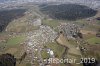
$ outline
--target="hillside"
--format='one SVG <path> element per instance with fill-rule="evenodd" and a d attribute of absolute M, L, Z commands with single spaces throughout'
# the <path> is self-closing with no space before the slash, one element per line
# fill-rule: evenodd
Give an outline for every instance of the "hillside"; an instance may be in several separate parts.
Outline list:
<path fill-rule="evenodd" d="M 1 33 L 4 29 L 5 31 L 5 29 L 9 23 L 15 19 L 17 19 L 23 16 L 24 16 L 24 11 L 25 13 L 26 9 L 13 9 L 11 10 L 0 10 L 0 31 Z"/>
<path fill-rule="evenodd" d="M 74 20 L 86 18 L 90 17 L 95 16 L 95 15 L 97 12 L 97 11 L 90 8 L 86 6 L 74 4 L 63 4 L 59 5 L 43 5 L 41 6 L 40 4 L 40 9 L 44 14 L 49 15 L 49 17 L 60 20 L 67 20 L 65 19 L 70 20 Z"/>

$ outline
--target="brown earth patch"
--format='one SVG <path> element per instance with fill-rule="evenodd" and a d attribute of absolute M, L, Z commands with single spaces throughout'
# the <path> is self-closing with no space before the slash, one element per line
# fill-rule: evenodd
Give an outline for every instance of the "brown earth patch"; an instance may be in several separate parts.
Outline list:
<path fill-rule="evenodd" d="M 81 30 L 79 31 L 83 34 L 96 34 L 96 32 L 92 31 L 85 30 Z"/>
<path fill-rule="evenodd" d="M 13 54 L 17 52 L 18 49 L 16 48 L 12 48 L 8 49 L 5 53 L 9 53 Z"/>

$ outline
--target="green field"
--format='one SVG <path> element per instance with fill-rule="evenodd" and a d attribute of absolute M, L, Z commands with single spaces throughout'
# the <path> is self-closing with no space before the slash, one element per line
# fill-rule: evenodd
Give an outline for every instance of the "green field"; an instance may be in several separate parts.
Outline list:
<path fill-rule="evenodd" d="M 91 38 L 87 40 L 89 43 L 90 44 L 100 44 L 100 38 L 98 37 L 93 37 L 95 38 Z"/>
<path fill-rule="evenodd" d="M 31 66 L 31 64 L 29 63 L 27 63 L 26 66 Z"/>
<path fill-rule="evenodd" d="M 49 58 L 49 55 L 46 50 L 43 50 L 41 53 L 43 59 L 45 59 Z"/>
<path fill-rule="evenodd" d="M 8 39 L 6 45 L 9 46 L 14 46 L 18 45 L 25 40 L 25 36 L 18 36 L 16 37 L 15 37 Z"/>
<path fill-rule="evenodd" d="M 56 20 L 54 20 L 44 19 L 43 22 L 44 25 L 47 25 L 54 28 L 55 27 L 56 27 L 61 24 Z"/>
<path fill-rule="evenodd" d="M 63 53 L 64 53 L 65 49 L 66 48 L 62 46 L 57 44 L 55 41 L 54 43 L 52 43 L 46 44 L 46 47 L 49 48 L 54 51 L 55 56 L 59 58 L 61 58 Z"/>

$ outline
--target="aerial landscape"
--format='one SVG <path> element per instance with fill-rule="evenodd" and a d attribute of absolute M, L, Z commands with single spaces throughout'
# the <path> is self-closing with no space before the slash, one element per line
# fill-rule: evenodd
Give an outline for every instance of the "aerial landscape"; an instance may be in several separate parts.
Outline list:
<path fill-rule="evenodd" d="M 0 66 L 100 66 L 100 1 L 98 0 L 0 0 Z"/>

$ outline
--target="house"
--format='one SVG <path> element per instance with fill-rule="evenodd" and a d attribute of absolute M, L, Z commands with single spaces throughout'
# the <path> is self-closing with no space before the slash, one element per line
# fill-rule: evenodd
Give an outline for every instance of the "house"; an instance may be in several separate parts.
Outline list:
<path fill-rule="evenodd" d="M 54 53 L 51 49 L 47 49 L 47 53 L 48 53 L 51 55 L 49 56 L 53 58 L 54 57 Z"/>
<path fill-rule="evenodd" d="M 33 25 L 35 26 L 39 26 L 43 23 L 42 22 L 40 18 L 38 19 L 34 19 L 32 22 Z"/>

